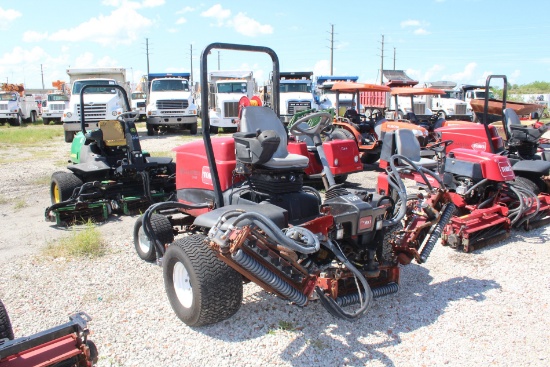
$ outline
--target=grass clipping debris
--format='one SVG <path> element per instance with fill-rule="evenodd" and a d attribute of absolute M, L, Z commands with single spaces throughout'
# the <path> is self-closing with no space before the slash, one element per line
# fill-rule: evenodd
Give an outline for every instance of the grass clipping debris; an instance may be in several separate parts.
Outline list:
<path fill-rule="evenodd" d="M 71 258 L 84 257 L 95 258 L 104 255 L 106 251 L 106 244 L 100 232 L 94 224 L 89 220 L 82 229 L 74 227 L 72 227 L 70 235 L 59 240 L 48 244 L 44 251 L 44 255 L 53 257 L 54 258 Z"/>

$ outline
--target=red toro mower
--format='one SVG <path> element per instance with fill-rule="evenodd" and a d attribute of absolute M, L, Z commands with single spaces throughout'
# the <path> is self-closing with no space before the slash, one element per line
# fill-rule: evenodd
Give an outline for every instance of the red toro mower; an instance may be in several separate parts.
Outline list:
<path fill-rule="evenodd" d="M 182 321 L 193 327 L 219 322 L 236 313 L 242 302 L 243 282 L 254 282 L 265 290 L 299 306 L 304 306 L 317 298 L 332 316 L 352 321 L 365 314 L 374 298 L 397 292 L 400 272 L 399 263 L 401 258 L 410 259 L 416 251 L 426 258 L 430 251 L 402 246 L 392 248 L 389 239 L 405 214 L 407 201 L 404 185 L 399 176 L 390 172 L 397 199 L 364 190 L 349 190 L 335 183 L 320 135 L 332 122 L 332 115 L 323 111 L 309 114 L 298 119 L 291 127 L 293 133 L 311 139 L 323 164 L 329 187 L 323 198 L 317 190 L 303 185 L 302 178 L 308 163 L 308 157 L 288 152 L 287 134 L 278 116 L 279 62 L 274 50 L 264 47 L 217 43 L 206 46 L 201 57 L 201 84 L 207 81 L 207 56 L 213 48 L 267 53 L 273 62 L 273 109 L 261 106 L 243 107 L 239 132 L 230 137 L 210 139 L 209 118 L 203 110 L 203 142 L 192 142 L 176 148 L 176 181 L 178 202 L 156 204 L 149 208 L 136 224 L 135 239 L 137 252 L 146 260 L 156 259 L 163 267 L 165 287 L 171 306 Z M 174 242 L 174 234 L 184 235 Z M 429 225 L 427 231 L 435 232 Z"/>
<path fill-rule="evenodd" d="M 388 131 L 392 131 L 398 129 L 409 129 L 415 132 L 416 136 L 423 144 L 428 135 L 427 130 L 420 126 L 411 123 L 407 121 L 388 121 L 379 113 L 374 113 L 368 117 L 364 115 L 359 115 L 355 109 L 348 109 L 343 116 L 337 116 L 333 123 L 335 128 L 330 135 L 330 139 L 336 140 L 341 139 L 351 139 L 356 141 L 361 157 L 363 163 L 371 164 L 375 162 L 379 159 L 381 150 L 381 143 L 384 134 Z M 331 89 L 336 92 L 336 111 L 339 111 L 339 97 L 341 93 L 352 94 L 356 106 L 360 106 L 360 92 L 389 92 L 390 88 L 385 86 L 370 84 L 350 82 L 335 82 Z"/>
<path fill-rule="evenodd" d="M 89 331 L 87 324 L 91 319 L 88 315 L 82 312 L 72 315 L 69 322 L 27 337 L 14 338 L 13 328 L 3 303 L 0 300 L 0 366 L 5 367 L 90 367 L 96 364 L 98 357 L 98 352 L 94 343 L 88 339 Z"/>

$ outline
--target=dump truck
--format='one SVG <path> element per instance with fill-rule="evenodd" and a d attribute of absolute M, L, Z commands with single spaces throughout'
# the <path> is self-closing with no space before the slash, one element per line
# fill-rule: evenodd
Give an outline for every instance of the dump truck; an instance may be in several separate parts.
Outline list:
<path fill-rule="evenodd" d="M 148 76 L 148 85 L 149 89 L 146 109 L 147 117 L 147 135 L 151 136 L 161 130 L 167 130 L 171 128 L 184 128 L 189 129 L 191 135 L 197 134 L 197 108 L 190 83 L 190 73 L 150 73 Z"/>
<path fill-rule="evenodd" d="M 442 118 L 450 120 L 464 120 L 471 121 L 473 117 L 472 110 L 468 103 L 455 97 L 457 93 L 456 89 L 457 83 L 449 81 L 428 82 L 425 87 L 443 90 L 446 93 L 438 96 L 425 96 L 427 104 L 433 113 L 437 113 Z"/>
<path fill-rule="evenodd" d="M 63 113 L 62 119 L 65 138 L 65 142 L 72 142 L 76 133 L 81 130 L 80 119 L 80 90 L 86 85 L 119 85 L 129 92 L 129 85 L 126 79 L 126 70 L 123 68 L 89 68 L 87 69 L 67 69 L 67 74 L 69 75 L 71 88 L 71 95 L 68 106 Z M 98 87 L 96 88 L 88 88 L 84 98 L 84 111 L 86 123 L 85 127 L 90 130 L 96 129 L 98 121 L 105 120 L 115 120 L 122 114 L 124 103 L 121 93 L 115 88 Z"/>

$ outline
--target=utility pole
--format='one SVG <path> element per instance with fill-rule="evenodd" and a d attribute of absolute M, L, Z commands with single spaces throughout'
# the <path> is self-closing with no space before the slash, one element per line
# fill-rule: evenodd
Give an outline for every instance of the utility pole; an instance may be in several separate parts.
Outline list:
<path fill-rule="evenodd" d="M 42 83 L 42 87 L 43 91 L 45 89 L 44 82 L 43 66 L 41 63 L 41 73 Z"/>
<path fill-rule="evenodd" d="M 218 70 L 220 70 L 220 51 L 218 51 Z"/>
<path fill-rule="evenodd" d="M 150 73 L 149 68 L 149 51 L 148 38 L 146 38 L 146 47 L 147 63 L 147 74 L 149 74 Z"/>
<path fill-rule="evenodd" d="M 330 50 L 330 74 L 332 77 L 333 73 L 333 61 L 334 43 L 334 26 L 335 25 L 331 24 L 331 38 L 330 43 L 331 41 Z"/>
<path fill-rule="evenodd" d="M 190 46 L 190 84 L 192 87 L 193 83 L 193 61 L 192 63 L 193 57 L 193 52 L 192 43 Z"/>
<path fill-rule="evenodd" d="M 396 70 L 396 48 L 394 47 L 393 63 L 393 70 Z"/>
<path fill-rule="evenodd" d="M 381 62 L 380 73 L 381 79 L 380 84 L 382 85 L 384 84 L 383 79 L 383 74 L 384 66 L 383 68 L 384 56 L 384 35 L 382 35 L 381 46 Z"/>

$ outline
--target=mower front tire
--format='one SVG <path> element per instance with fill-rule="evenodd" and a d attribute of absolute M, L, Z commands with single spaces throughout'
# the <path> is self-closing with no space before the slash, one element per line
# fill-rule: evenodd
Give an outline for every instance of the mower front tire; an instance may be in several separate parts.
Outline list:
<path fill-rule="evenodd" d="M 12 340 L 14 339 L 14 335 L 12 326 L 8 314 L 2 301 L 0 299 L 0 340 L 5 339 Z"/>
<path fill-rule="evenodd" d="M 67 200 L 71 197 L 73 193 L 76 188 L 83 185 L 83 181 L 72 172 L 67 172 L 59 171 L 52 174 L 50 192 L 51 200 L 52 204 L 59 203 Z"/>
<path fill-rule="evenodd" d="M 134 226 L 134 243 L 137 254 L 143 260 L 149 262 L 154 262 L 156 259 L 156 251 L 151 239 L 147 237 L 143 228 L 143 215 L 137 219 L 137 220 Z M 155 235 L 163 245 L 169 244 L 174 241 L 174 233 L 173 228 L 168 218 L 163 215 L 153 213 L 150 219 L 151 225 Z"/>
<path fill-rule="evenodd" d="M 228 318 L 237 312 L 242 302 L 243 294 L 242 276 L 217 257 L 213 250 L 205 242 L 206 235 L 196 234 L 178 240 L 168 247 L 163 260 L 163 270 L 165 289 L 171 305 L 177 316 L 188 326 L 200 326 L 217 323 Z"/>

